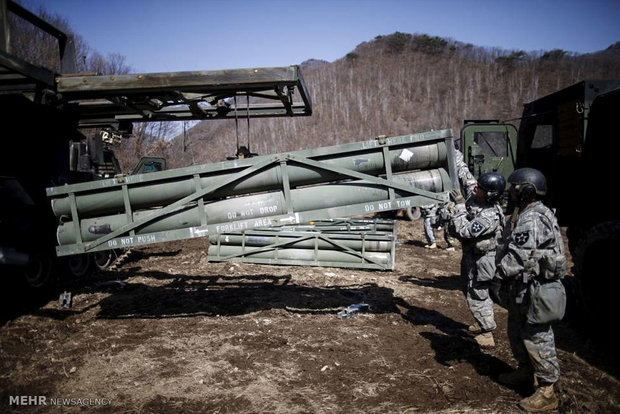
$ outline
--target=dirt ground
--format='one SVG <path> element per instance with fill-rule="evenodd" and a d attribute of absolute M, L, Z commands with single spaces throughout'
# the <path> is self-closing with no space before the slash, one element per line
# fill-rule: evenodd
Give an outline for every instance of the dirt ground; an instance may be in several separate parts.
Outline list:
<path fill-rule="evenodd" d="M 431 250 L 423 248 L 422 222 L 399 221 L 395 271 L 375 272 L 350 269 L 219 263 L 206 263 L 206 240 L 196 240 L 138 249 L 118 271 L 98 272 L 86 283 L 63 286 L 49 296 L 3 294 L 3 315 L 0 330 L 0 412 L 72 412 L 86 409 L 98 412 L 176 413 L 185 412 L 224 413 L 322 413 L 326 412 L 381 413 L 519 413 L 516 403 L 532 390 L 507 388 L 497 383 L 497 375 L 514 365 L 506 334 L 507 311 L 496 305 L 496 348 L 482 351 L 472 343 L 466 328 L 472 321 L 460 289 L 459 266 L 461 251 Z M 554 327 L 563 376 L 557 386 L 561 413 L 599 413 L 620 412 L 620 388 L 617 350 L 594 341 L 568 319 Z M 346 320 L 337 315 L 345 306 L 362 302 L 371 305 L 369 310 Z M 73 294 L 72 309 L 60 309 L 58 295 L 65 288 Z"/>

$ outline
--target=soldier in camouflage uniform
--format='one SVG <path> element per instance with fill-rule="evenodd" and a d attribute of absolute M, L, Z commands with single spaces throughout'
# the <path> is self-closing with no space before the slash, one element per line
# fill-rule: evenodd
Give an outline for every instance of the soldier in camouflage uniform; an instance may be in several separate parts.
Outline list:
<path fill-rule="evenodd" d="M 509 282 L 508 325 L 508 334 L 515 359 L 519 362 L 516 371 L 500 375 L 498 381 L 507 385 L 517 385 L 527 382 L 534 383 L 537 388 L 533 395 L 520 401 L 520 406 L 530 412 L 537 412 L 551 410 L 558 407 L 558 400 L 553 389 L 553 384 L 559 379 L 560 371 L 554 340 L 554 334 L 548 318 L 536 318 L 537 314 L 547 312 L 538 303 L 537 296 L 541 296 L 531 287 L 556 285 L 561 291 L 559 296 L 541 297 L 547 300 L 545 309 L 556 309 L 560 319 L 563 315 L 565 303 L 565 293 L 559 279 L 564 275 L 566 263 L 562 238 L 558 224 L 552 212 L 538 199 L 546 193 L 546 181 L 544 175 L 537 170 L 529 168 L 523 168 L 514 171 L 508 180 L 511 185 L 510 196 L 517 204 L 519 209 L 513 216 L 516 220 L 513 230 L 508 226 L 498 256 L 497 277 Z"/>
<path fill-rule="evenodd" d="M 423 216 L 424 228 L 424 232 L 427 242 L 426 246 L 424 247 L 434 249 L 437 247 L 434 232 L 434 228 L 436 224 L 437 206 L 436 204 L 430 204 L 428 205 L 424 205 L 420 207 L 422 218 Z"/>
<path fill-rule="evenodd" d="M 444 239 L 447 245 L 446 250 L 453 251 L 458 244 L 458 236 L 454 224 L 453 217 L 455 209 L 455 205 L 453 201 L 440 204 L 437 211 L 438 220 L 444 229 Z M 477 182 L 475 178 L 468 169 L 467 165 L 464 161 L 463 154 L 456 147 L 454 152 L 455 156 L 456 171 L 461 187 L 461 193 L 465 194 L 465 198 L 468 199 L 472 196 Z"/>
<path fill-rule="evenodd" d="M 451 217 L 454 211 L 454 203 L 450 202 L 438 205 L 434 204 L 422 205 L 420 209 L 423 220 L 425 237 L 427 241 L 426 248 L 435 249 L 437 247 L 434 229 L 440 226 L 444 227 L 444 239 L 446 242 L 447 250 L 454 250 L 456 231 Z M 476 180 L 469 170 L 461 152 L 455 148 L 454 151 L 456 168 L 462 191 L 465 193 L 467 198 L 471 197 L 474 188 L 476 183 Z"/>
<path fill-rule="evenodd" d="M 422 216 L 424 221 L 424 233 L 427 241 L 426 248 L 435 249 L 438 247 L 436 241 L 435 230 L 443 230 L 443 237 L 446 244 L 446 250 L 454 251 L 455 240 L 453 226 L 451 229 L 452 219 L 451 221 L 452 212 L 448 210 L 451 208 L 447 203 L 441 203 L 439 204 L 434 204 L 424 205 L 420 207 Z"/>
<path fill-rule="evenodd" d="M 461 274 L 465 283 L 464 290 L 468 306 L 476 322 L 469 330 L 478 334 L 473 338 L 482 347 L 491 347 L 495 345 L 492 331 L 497 327 L 494 318 L 493 302 L 489 294 L 490 281 L 495 277 L 495 258 L 497 242 L 501 235 L 504 225 L 504 217 L 499 201 L 505 189 L 506 183 L 503 177 L 495 172 L 481 174 L 473 191 L 473 195 L 466 203 L 459 190 L 452 190 L 451 194 L 456 204 L 453 219 L 455 229 L 462 245 L 463 254 L 461 262 Z"/>
<path fill-rule="evenodd" d="M 456 236 L 456 232 L 452 218 L 454 213 L 454 203 L 450 201 L 450 202 L 439 204 L 436 215 L 437 229 L 443 229 L 443 237 L 446 244 L 446 251 L 454 251 L 458 243 Z"/>
<path fill-rule="evenodd" d="M 469 170 L 464 160 L 463 154 L 456 148 L 454 152 L 455 156 L 455 161 L 456 165 L 457 175 L 461 184 L 462 189 L 462 193 L 464 193 L 467 198 L 471 197 L 476 184 L 476 180 Z"/>

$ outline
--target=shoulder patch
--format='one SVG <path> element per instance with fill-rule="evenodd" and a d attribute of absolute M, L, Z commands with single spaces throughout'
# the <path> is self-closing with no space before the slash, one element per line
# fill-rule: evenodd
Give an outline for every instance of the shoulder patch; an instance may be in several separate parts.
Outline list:
<path fill-rule="evenodd" d="M 471 229 L 474 234 L 481 232 L 484 228 L 478 221 L 474 221 L 471 225 Z"/>
<path fill-rule="evenodd" d="M 523 246 L 529 239 L 529 234 L 528 230 L 523 232 L 515 233 L 514 236 L 515 243 L 520 246 Z"/>

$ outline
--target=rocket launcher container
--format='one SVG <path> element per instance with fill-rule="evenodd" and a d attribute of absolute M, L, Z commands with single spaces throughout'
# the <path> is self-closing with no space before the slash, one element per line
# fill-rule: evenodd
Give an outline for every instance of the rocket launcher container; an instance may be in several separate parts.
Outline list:
<path fill-rule="evenodd" d="M 457 183 L 452 130 L 441 130 L 387 138 L 383 136 L 371 140 L 328 147 L 284 153 L 129 176 L 118 176 L 112 179 L 47 188 L 54 214 L 59 218 L 57 255 L 61 256 L 164 242 L 258 228 L 296 224 L 316 220 L 370 214 L 447 201 L 449 190 Z"/>

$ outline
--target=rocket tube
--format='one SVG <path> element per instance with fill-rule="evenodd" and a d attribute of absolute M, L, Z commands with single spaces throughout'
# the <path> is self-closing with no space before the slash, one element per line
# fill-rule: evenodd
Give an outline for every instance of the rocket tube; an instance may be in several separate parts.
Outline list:
<path fill-rule="evenodd" d="M 352 181 L 298 188 L 291 190 L 291 200 L 294 211 L 307 211 L 389 199 L 388 190 L 384 187 L 362 181 Z M 256 195 L 234 197 L 205 203 L 203 208 L 209 224 L 227 223 L 238 220 L 274 216 L 286 213 L 284 196 L 280 190 Z M 198 204 L 190 204 L 179 211 L 166 215 L 135 229 L 136 234 L 145 234 L 176 229 L 201 226 L 201 216 Z M 126 214 L 120 214 L 101 217 L 81 219 L 80 225 L 82 242 L 94 241 L 103 234 L 115 231 L 128 223 Z M 395 182 L 405 183 L 419 189 L 437 193 L 445 190 L 441 169 L 396 174 L 392 177 Z M 62 221 L 58 227 L 57 236 L 60 245 L 64 245 L 76 243 L 75 227 L 72 221 Z M 133 219 L 138 220 L 158 212 L 158 209 L 133 212 Z M 399 198 L 411 195 L 395 189 L 395 193 Z M 224 224 L 221 232 L 228 231 Z"/>
<path fill-rule="evenodd" d="M 199 166 L 126 177 L 125 181 L 132 184 L 128 186 L 128 197 L 133 210 L 137 210 L 166 205 L 196 192 L 196 180 L 192 174 L 195 170 L 199 176 L 200 189 L 211 186 L 250 166 L 249 160 L 243 160 L 247 163 L 239 162 L 239 168 L 232 167 L 236 162 L 226 162 L 207 165 L 209 171 L 201 174 Z M 393 173 L 444 167 L 447 161 L 447 151 L 445 141 L 430 144 L 423 142 L 400 144 L 391 148 L 389 152 L 390 166 Z M 92 191 L 75 192 L 75 200 L 78 214 L 80 218 L 94 217 L 124 211 L 123 189 L 121 184 L 110 185 L 91 182 Z M 340 154 L 332 154 L 308 158 L 323 163 L 327 166 L 345 168 L 358 172 L 374 175 L 384 173 L 385 169 L 382 147 L 373 148 Z M 275 163 L 264 170 L 218 189 L 208 197 L 219 198 L 273 190 L 280 188 L 283 182 L 280 165 Z M 337 173 L 293 162 L 287 165 L 288 179 L 292 187 L 330 182 L 341 178 Z M 58 217 L 71 215 L 71 206 L 69 196 L 51 199 L 53 213 Z M 263 156 L 250 159 L 253 164 L 273 157 L 273 156 Z M 170 178 L 171 171 L 186 171 L 189 173 Z M 141 179 L 147 175 L 148 179 L 141 183 Z M 303 150 L 292 154 L 304 154 Z M 155 178 L 162 177 L 161 181 Z"/>

